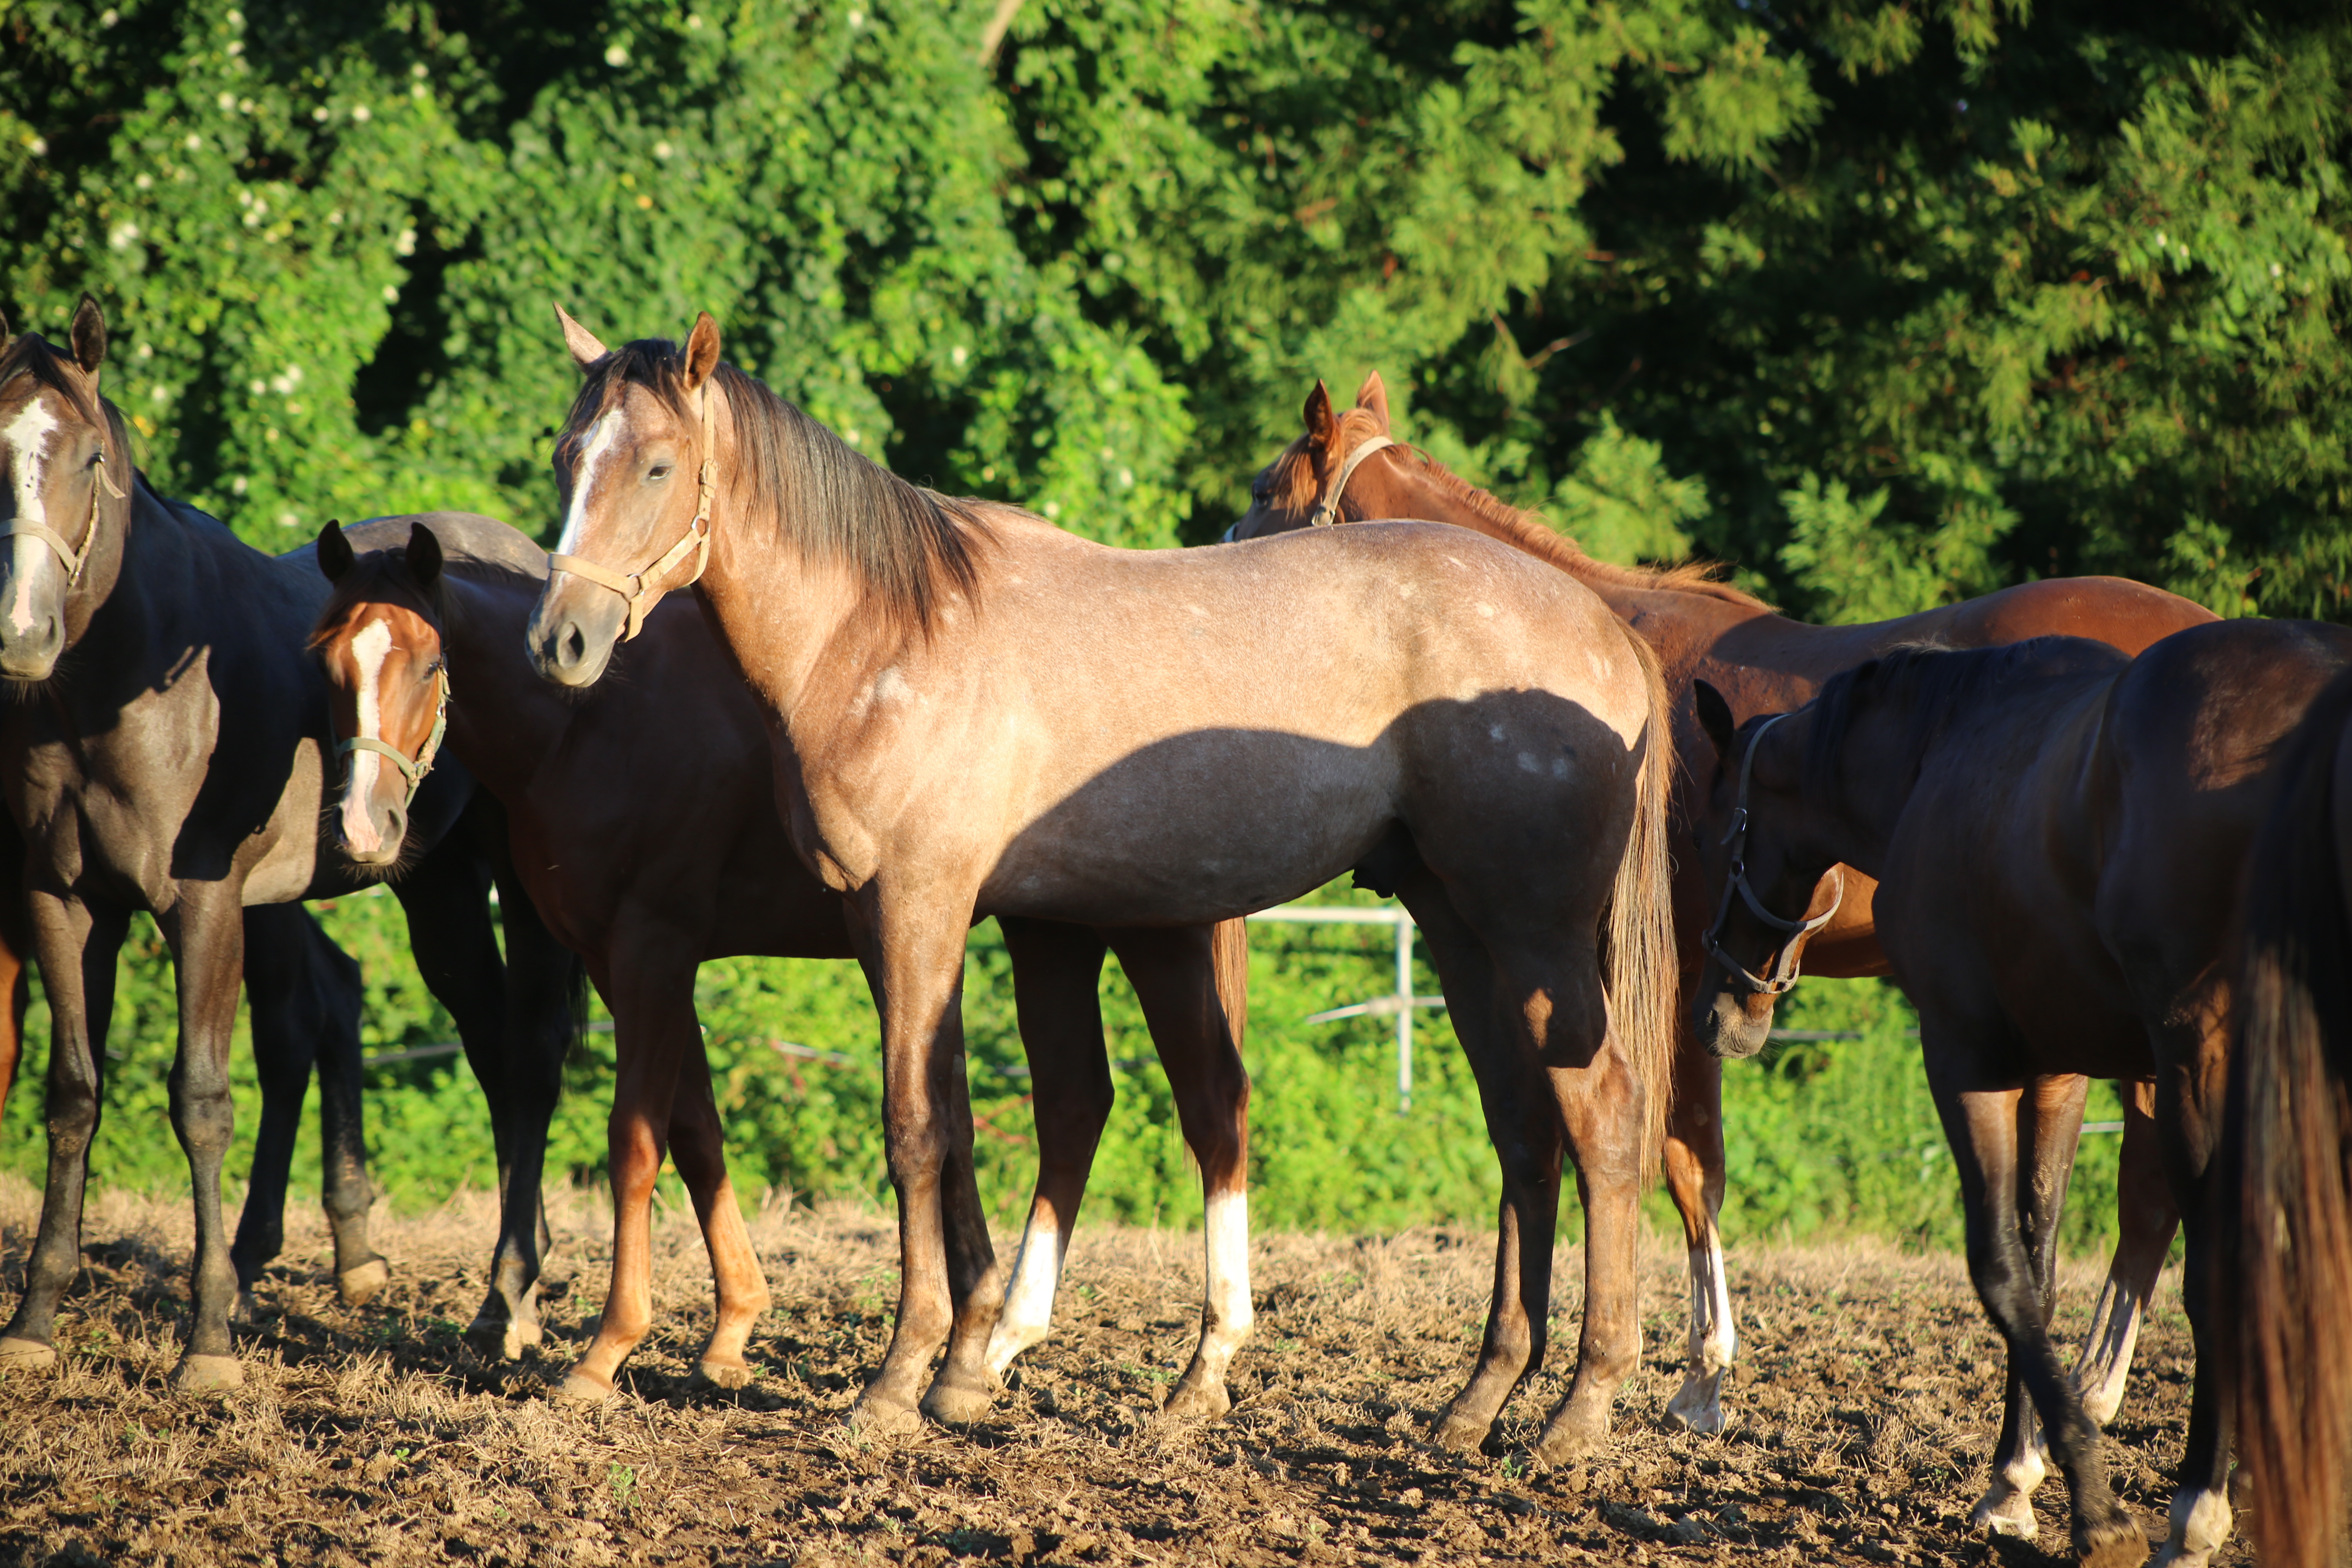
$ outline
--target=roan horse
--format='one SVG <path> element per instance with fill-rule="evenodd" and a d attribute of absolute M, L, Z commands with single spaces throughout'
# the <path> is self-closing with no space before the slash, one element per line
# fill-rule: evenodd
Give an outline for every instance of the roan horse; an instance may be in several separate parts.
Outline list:
<path fill-rule="evenodd" d="M 2220 1236 L 2218 1337 L 2231 1361 L 2242 1472 L 2252 1480 L 2251 1522 L 2265 1568 L 2323 1568 L 2336 1562 L 2352 1488 L 2352 676 L 2321 696 L 2281 763 L 2271 811 L 2254 845 L 2242 900 L 2228 1104 L 2215 1186 Z"/>
<path fill-rule="evenodd" d="M 362 1226 L 370 1194 L 359 1163 L 355 972 L 296 908 L 264 915 L 253 908 L 355 890 L 394 865 L 353 866 L 320 853 L 319 812 L 330 767 L 325 687 L 302 644 L 325 584 L 307 563 L 260 555 L 208 518 L 162 500 L 129 466 L 121 418 L 98 392 L 107 333 L 97 305 L 85 298 L 72 322 L 70 357 L 27 333 L 0 352 L 0 454 L 10 480 L 0 584 L 0 672 L 26 690 L 0 725 L 0 777 L 27 847 L 26 891 L 54 1026 L 48 1073 L 49 1171 L 26 1291 L 0 1340 L 0 1366 L 50 1364 L 55 1308 L 79 1265 L 79 1226 L 117 952 L 133 910 L 152 911 L 174 956 L 180 1039 L 171 1081 L 173 1123 L 191 1163 L 196 1224 L 191 1332 L 174 1381 L 195 1390 L 239 1384 L 228 1321 L 241 1270 L 222 1226 L 218 1166 L 232 1128 L 226 1063 L 240 979 L 250 970 L 262 1011 L 318 1039 L 324 1014 L 355 1020 L 331 1055 L 328 1200 L 344 1289 L 363 1292 L 384 1277 Z M 573 962 L 544 934 L 518 889 L 503 909 L 510 958 L 503 977 L 486 900 L 498 808 L 454 768 L 433 777 L 412 803 L 419 858 L 397 882 L 424 975 L 457 1018 L 498 1121 L 514 1123 L 517 1158 L 487 1318 L 499 1312 L 499 1289 L 536 1269 L 537 1153 L 572 1026 Z M 275 1249 L 273 1202 L 257 1179 L 242 1231 Z M 528 1062 L 545 1091 L 509 1114 L 503 1076 Z M 244 933 L 258 921 L 288 932 L 248 952 Z M 299 1110 L 303 1074 L 299 1064 L 276 1094 Z"/>
<path fill-rule="evenodd" d="M 337 692 L 339 729 L 367 714 L 372 734 L 405 758 L 429 745 L 444 710 L 438 670 L 459 695 L 446 705 L 448 751 L 508 806 L 520 875 L 555 934 L 583 954 L 614 1016 L 619 1066 L 609 1126 L 615 1231 L 611 1289 L 596 1338 L 558 1392 L 572 1400 L 602 1397 L 650 1323 L 650 1197 L 668 1141 L 701 1220 L 718 1288 L 717 1321 L 697 1372 L 726 1387 L 747 1381 L 744 1342 L 769 1296 L 726 1176 L 722 1132 L 694 1009 L 694 973 L 702 960 L 737 953 L 851 958 L 845 901 L 794 859 L 777 812 L 767 732 L 757 706 L 693 604 L 656 609 L 610 680 L 577 694 L 539 679 L 524 655 L 523 633 L 548 574 L 545 552 L 515 530 L 487 518 L 444 514 L 411 530 L 404 521 L 320 534 L 320 563 L 335 586 L 312 641 Z M 1239 1202 L 1245 1189 L 1247 1082 L 1238 1049 L 1245 1011 L 1246 940 L 1238 920 L 1219 927 L 1101 931 L 1006 917 L 1022 1036 L 1032 1064 L 1041 1171 L 1019 1265 L 986 1356 L 992 1377 L 1045 1332 L 1087 1172 L 1114 1098 L 1097 996 L 1106 942 L 1118 952 L 1159 1045 L 1212 1212 Z M 1245 1310 L 1219 1319 L 1219 1303 L 1248 1302 L 1245 1250 L 1210 1251 L 1209 1306 L 1195 1359 L 1168 1405 L 1174 1415 L 1225 1409 L 1224 1371 L 1249 1324 Z M 955 1135 L 969 1143 L 968 1104 L 957 1097 Z"/>
<path fill-rule="evenodd" d="M 2096 1424 L 2061 1372 L 2049 1338 L 2056 1223 L 2074 1155 L 2074 1125 L 2048 1139 L 2030 1092 L 2037 1080 L 2069 1075 L 2155 1079 L 2164 1165 L 2188 1232 L 2183 1289 L 2200 1364 L 2164 1562 L 2201 1565 L 2229 1535 L 2229 1426 L 2209 1300 L 2215 1247 L 2205 1180 L 2218 1141 L 2228 1046 L 2230 931 L 2242 869 L 2273 788 L 2280 747 L 2329 679 L 2352 664 L 2352 629 L 2306 623 L 2246 621 L 2193 627 L 2131 659 L 2087 639 L 2047 638 L 1985 651 L 1898 650 L 1832 679 L 1806 708 L 1739 726 L 1711 687 L 1698 688 L 1698 714 L 1718 755 L 1706 784 L 1702 857 L 1710 886 L 1729 890 L 1720 947 L 1732 963 L 1763 963 L 1831 866 L 1844 863 L 1878 880 L 1878 935 L 1894 975 L 1917 1008 L 1927 1074 L 1960 1176 L 1971 1277 L 2027 1387 L 2074 1499 L 2074 1550 L 2086 1563 L 2137 1563 L 2147 1552 L 2139 1525 L 2109 1490 Z M 1721 980 L 1692 999 L 1727 1055 L 1755 1050 L 1770 1024 L 1770 1001 Z"/>
<path fill-rule="evenodd" d="M 1675 817 L 1679 836 L 1693 819 L 1687 781 L 1704 777 L 1712 758 L 1688 695 L 1696 678 L 1715 685 L 1739 718 L 1801 706 L 1832 676 L 1892 647 L 1923 640 L 1965 648 L 2057 633 L 2092 637 L 2132 654 L 2174 631 L 2215 618 L 2196 605 L 2145 585 L 2105 577 L 2043 581 L 1885 623 L 1822 628 L 1790 620 L 1697 567 L 1623 568 L 1593 560 L 1533 514 L 1511 508 L 1393 439 L 1384 387 L 1377 373 L 1366 380 L 1353 409 L 1336 413 L 1319 384 L 1306 404 L 1306 433 L 1255 477 L 1251 507 L 1228 535 L 1242 540 L 1317 524 L 1405 518 L 1451 523 L 1494 538 L 1558 567 L 1592 589 L 1657 650 L 1670 688 L 1679 760 Z M 1685 1225 L 1692 1281 L 1688 1371 L 1668 1417 L 1700 1432 L 1722 1429 L 1721 1384 L 1737 1351 L 1717 1220 L 1726 1187 L 1719 1060 L 1692 1033 L 1680 1035 L 1665 1150 L 1666 1183 Z M 2122 1401 L 2134 1342 L 2177 1224 L 2156 1152 L 2148 1085 L 2126 1098 L 2121 1236 L 2076 1375 L 2095 1419 L 2108 1420 Z M 1850 867 L 1835 868 L 1807 906 L 1807 921 L 1825 910 L 1832 918 L 1785 943 L 1765 984 L 1780 990 L 1794 983 L 1800 961 L 1824 976 L 1874 975 L 1886 969 L 1873 931 L 1872 883 Z M 2030 1537 L 2035 1525 L 2029 1495 L 2044 1474 L 2028 1404 L 2015 1383 L 1991 1488 L 1976 1510 L 1976 1523 Z M 1685 992 L 1699 984 L 1716 908 L 1685 858 L 1674 879 L 1679 973 Z M 2050 1114 L 2079 1118 L 2085 1083 L 2048 1085 Z"/>
<path fill-rule="evenodd" d="M 692 583 L 771 725 L 779 802 L 798 856 L 848 900 L 851 930 L 883 1016 L 887 1153 L 899 1204 L 903 1275 L 897 1333 L 858 1415 L 903 1414 L 942 1342 L 949 1353 L 924 1408 L 943 1415 L 982 1401 L 997 1268 L 982 1232 L 954 1252 L 955 1216 L 978 1211 L 968 1158 L 950 1159 L 964 929 L 988 913 L 1110 927 L 1202 925 L 1297 896 L 1353 866 L 1367 884 L 1400 892 L 1428 941 L 1481 1089 L 1504 1171 L 1503 1233 L 1485 1353 L 1452 1418 L 1484 1432 L 1518 1376 L 1545 1320 L 1563 1131 L 1576 1152 L 1589 1216 L 1583 1367 L 1544 1440 L 1552 1454 L 1597 1442 L 1640 1344 L 1633 1289 L 1638 1194 L 1664 1093 L 1671 941 L 1665 901 L 1664 690 L 1652 656 L 1588 592 L 1514 553 L 1431 528 L 1352 530 L 1231 549 L 1126 552 L 1089 543 L 1012 508 L 949 500 L 904 483 L 730 366 L 707 313 L 684 346 L 645 340 L 611 353 L 566 317 L 567 339 L 588 376 L 555 452 L 567 521 L 529 634 L 540 672 L 565 687 L 593 685 L 649 602 Z"/>

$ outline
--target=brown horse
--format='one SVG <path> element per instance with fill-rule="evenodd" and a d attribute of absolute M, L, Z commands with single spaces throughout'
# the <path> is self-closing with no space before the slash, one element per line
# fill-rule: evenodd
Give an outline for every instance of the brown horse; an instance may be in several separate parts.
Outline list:
<path fill-rule="evenodd" d="M 1705 783 L 1701 857 L 1709 885 L 1727 893 L 1719 949 L 1735 966 L 1775 950 L 1831 867 L 1847 864 L 1877 881 L 1878 936 L 1894 974 L 1917 1008 L 1927 1074 L 1960 1174 L 1971 1278 L 2030 1394 L 2074 1500 L 2074 1548 L 2086 1562 L 2137 1563 L 2147 1552 L 2139 1526 L 2109 1492 L 2095 1422 L 2061 1373 L 2047 1335 L 2053 1233 L 2074 1151 L 2074 1129 L 2046 1140 L 2028 1090 L 2061 1075 L 2156 1079 L 2164 1167 L 2188 1229 L 2184 1293 L 2200 1363 L 2164 1562 L 2200 1565 L 2227 1538 L 2229 1432 L 2209 1303 L 2214 1247 L 2204 1184 L 2218 1140 L 2228 1044 L 2230 929 L 2242 866 L 2273 791 L 2280 744 L 2352 656 L 2352 630 L 2310 623 L 2237 622 L 2190 628 L 2131 660 L 2099 642 L 2052 637 L 1985 651 L 1898 650 L 1832 679 L 1806 708 L 1740 725 L 1712 687 L 1698 687 L 1698 715 L 1718 756 Z M 1691 1003 L 1725 1054 L 1752 1052 L 1769 1031 L 1773 999 L 1734 984 L 1723 970 Z"/>
<path fill-rule="evenodd" d="M 446 725 L 447 750 L 507 805 L 523 883 L 559 938 L 583 954 L 614 1017 L 618 1068 L 609 1131 L 614 1208 L 614 1274 L 597 1337 L 561 1388 L 572 1399 L 602 1397 L 650 1324 L 650 1199 L 667 1142 L 701 1220 L 717 1284 L 718 1317 L 697 1372 L 725 1387 L 749 1379 L 742 1348 L 769 1296 L 725 1171 L 723 1139 L 692 997 L 700 962 L 736 953 L 851 958 L 845 901 L 794 859 L 777 811 L 767 734 L 759 710 L 695 606 L 678 604 L 652 613 L 615 678 L 579 695 L 538 679 L 524 656 L 523 631 L 547 575 L 545 553 L 517 531 L 487 518 L 442 513 L 322 531 L 319 557 L 335 588 L 312 638 L 334 690 L 338 733 L 376 741 L 390 766 L 347 783 L 341 821 L 376 816 Z M 1246 940 L 1238 920 L 1218 927 L 1103 931 L 1006 917 L 1021 1031 L 1032 1066 L 1041 1169 L 1018 1267 L 986 1358 L 992 1379 L 1045 1333 L 1090 1162 L 1114 1098 L 1097 992 L 1106 944 L 1119 953 L 1159 1046 L 1212 1212 L 1239 1217 L 1246 1158 L 1247 1080 L 1238 1054 L 1245 1011 Z M 1195 1360 L 1169 1402 L 1173 1415 L 1222 1413 L 1225 1372 L 1249 1325 L 1246 1242 L 1218 1231 L 1209 1255 L 1209 1300 Z M 971 1137 L 960 1075 L 951 1115 L 964 1148 Z"/>
<path fill-rule="evenodd" d="M 898 1333 L 859 1409 L 867 1416 L 908 1409 L 934 1351 L 952 1339 L 926 1406 L 947 1411 L 982 1392 L 995 1265 L 982 1246 L 951 1257 L 952 1216 L 978 1205 L 942 1116 L 961 1056 L 958 1003 L 964 928 L 986 913 L 1122 927 L 1204 924 L 1300 895 L 1352 866 L 1367 884 L 1399 892 L 1425 933 L 1481 1089 L 1506 1174 L 1496 1299 L 1479 1369 L 1449 1419 L 1483 1435 L 1538 1344 L 1546 1312 L 1563 1131 L 1576 1154 L 1589 1216 L 1583 1357 L 1576 1384 L 1544 1438 L 1554 1454 L 1598 1441 L 1639 1345 L 1633 1274 L 1638 1193 L 1664 1092 L 1671 945 L 1665 899 L 1664 689 L 1653 657 L 1584 589 L 1506 550 L 1427 527 L 1338 531 L 1230 549 L 1128 552 L 1088 543 L 1014 509 L 945 500 L 892 477 L 720 358 L 718 326 L 704 314 L 685 346 L 641 341 L 613 353 L 565 319 L 586 382 L 556 450 L 567 522 L 530 636 L 541 673 L 567 687 L 592 685 L 651 600 L 693 583 L 771 724 L 780 804 L 798 855 L 849 900 L 852 931 L 883 1014 L 887 1150 L 899 1200 L 903 1272 Z"/>
<path fill-rule="evenodd" d="M 1352 409 L 1338 414 L 1319 384 L 1306 404 L 1306 433 L 1255 477 L 1252 506 L 1227 536 L 1240 541 L 1325 522 L 1406 518 L 1444 522 L 1482 533 L 1549 563 L 1588 585 L 1655 647 L 1670 684 L 1678 751 L 1677 832 L 1686 831 L 1694 806 L 1686 786 L 1712 763 L 1689 698 L 1693 680 L 1704 678 L 1727 698 L 1737 717 L 1789 710 L 1811 699 L 1829 678 L 1890 648 L 1916 642 L 1980 647 L 2054 633 L 2091 637 L 2133 654 L 2170 632 L 2214 619 L 2198 605 L 2142 584 L 2105 578 L 2056 580 L 2016 587 L 1953 605 L 1874 625 L 1821 628 L 1792 621 L 1700 568 L 1622 568 L 1593 560 L 1533 514 L 1511 508 L 1392 438 L 1385 389 L 1377 373 L 1367 379 Z M 1666 1184 L 1684 1221 L 1692 1279 L 1688 1372 L 1668 1418 L 1705 1433 L 1722 1428 L 1721 1386 L 1737 1350 L 1717 1220 L 1726 1188 L 1719 1061 L 1694 1034 L 1680 1037 L 1665 1152 Z M 2126 1096 L 2122 1237 L 2076 1375 L 2089 1406 L 2105 1421 L 2119 1405 L 2139 1324 L 2177 1226 L 2155 1151 L 2148 1085 Z M 1850 868 L 1837 868 L 1806 908 L 1831 918 L 1785 944 L 1765 985 L 1792 984 L 1801 958 L 1814 973 L 1834 977 L 1884 974 L 1886 963 L 1874 935 L 1871 881 Z M 2042 1475 L 2029 1405 L 2014 1384 L 1992 1488 L 1978 1507 L 1978 1523 L 2028 1536 L 2034 1528 L 2029 1495 Z M 1706 962 L 1706 934 L 1716 915 L 1689 861 L 1678 862 L 1674 884 L 1679 971 L 1685 991 L 1697 984 Z M 2078 1117 L 2084 1084 L 2049 1086 L 2051 1115 Z"/>
<path fill-rule="evenodd" d="M 2252 1529 L 2267 1568 L 2320 1568 L 2336 1563 L 2352 1486 L 2352 1015 L 2345 982 L 2352 973 L 2352 678 L 2344 679 L 2316 702 L 2284 763 L 2272 810 L 2254 846 L 2242 907 L 2239 975 L 2223 1142 L 2215 1187 L 2222 1249 L 2218 1274 L 2221 1342 L 2229 1347 L 2242 1465 L 2252 1484 Z"/>

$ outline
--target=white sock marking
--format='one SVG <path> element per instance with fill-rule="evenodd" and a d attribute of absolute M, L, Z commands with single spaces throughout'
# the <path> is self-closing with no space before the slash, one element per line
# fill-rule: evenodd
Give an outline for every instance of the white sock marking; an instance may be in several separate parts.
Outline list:
<path fill-rule="evenodd" d="M 1249 1237 L 1246 1191 L 1212 1194 L 1205 1199 L 1204 1242 L 1210 1320 L 1227 1355 L 1247 1336 L 1255 1319 L 1249 1282 Z"/>
<path fill-rule="evenodd" d="M 1000 1378 L 1022 1352 L 1045 1336 L 1049 1329 L 1060 1270 L 1058 1226 L 1052 1215 L 1033 1211 L 1007 1290 L 1003 1309 L 990 1339 L 985 1360 L 992 1374 Z"/>

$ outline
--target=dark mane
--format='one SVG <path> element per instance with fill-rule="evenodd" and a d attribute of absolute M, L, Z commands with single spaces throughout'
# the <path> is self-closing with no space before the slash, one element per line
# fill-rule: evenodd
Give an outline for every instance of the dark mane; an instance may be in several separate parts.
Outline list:
<path fill-rule="evenodd" d="M 927 635 L 947 595 L 972 593 L 977 584 L 976 549 L 989 539 L 986 525 L 964 504 L 913 485 L 861 455 L 824 426 L 753 379 L 722 362 L 714 374 L 727 395 L 740 468 L 749 476 L 753 504 L 767 510 L 798 550 L 815 560 L 845 563 L 856 573 L 867 599 L 891 619 Z M 698 417 L 687 392 L 683 351 L 669 340 L 648 339 L 625 343 L 592 366 L 567 420 L 565 438 L 586 427 L 633 384 L 646 387 L 685 421 Z"/>
<path fill-rule="evenodd" d="M 2108 645 L 2084 638 L 2051 636 L 1991 647 L 1954 649 L 1931 644 L 1902 645 L 1829 679 L 1808 707 L 1813 716 L 1804 774 L 1806 791 L 1836 798 L 1843 750 L 1860 714 L 1875 704 L 1899 704 L 1909 714 L 1908 750 L 1915 755 L 1925 751 L 1955 719 L 2022 678 L 2070 673 L 2116 673 L 2129 663 L 2129 658 Z"/>

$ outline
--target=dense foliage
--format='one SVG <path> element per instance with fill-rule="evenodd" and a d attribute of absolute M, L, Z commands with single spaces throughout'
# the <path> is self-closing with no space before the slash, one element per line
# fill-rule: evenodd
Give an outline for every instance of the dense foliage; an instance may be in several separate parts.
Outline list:
<path fill-rule="evenodd" d="M 1225 524 L 1318 374 L 1343 391 L 1381 368 L 1410 437 L 1617 558 L 1708 553 L 1797 612 L 1826 620 L 1890 615 L 2041 574 L 2112 570 L 2162 583 L 2227 613 L 2345 614 L 2352 376 L 2338 325 L 2352 284 L 2344 177 L 2352 26 L 2336 9 L 2007 0 L 1027 0 L 993 51 L 982 47 L 995 0 L 591 0 L 559 9 L 498 0 L 0 0 L 0 310 L 54 337 L 86 288 L 117 324 L 108 388 L 133 419 L 156 480 L 280 549 L 332 516 L 458 505 L 545 527 L 549 437 L 574 384 L 548 308 L 561 300 L 607 338 L 681 332 L 698 307 L 719 315 L 733 358 L 901 470 L 953 489 L 1017 499 L 1095 536 L 1139 546 L 1206 539 Z M 774 1142 L 766 1178 L 803 1188 L 871 1189 L 868 1136 L 871 1085 L 751 1053 L 726 1070 Z M 1369 1131 L 1346 1157 L 1406 1184 L 1392 1205 L 1329 1209 L 1330 1173 L 1311 1160 L 1266 1205 L 1302 1223 L 1352 1223 L 1483 1207 L 1484 1163 Z M 830 971 L 743 963 L 705 978 L 714 1039 L 856 1036 L 864 1004 Z M 1307 1064 L 1262 1074 L 1260 1152 L 1276 1162 L 1283 1095 L 1353 1048 L 1276 1025 L 1260 1037 Z M 385 1040 L 419 1038 L 394 940 L 373 930 Z M 1322 1004 L 1259 963 L 1276 1020 Z M 398 1115 L 423 1115 L 449 1073 L 421 1068 Z M 1307 978 L 1324 935 L 1279 943 Z M 573 1131 L 566 1158 L 593 1167 L 593 1130 Z"/>

